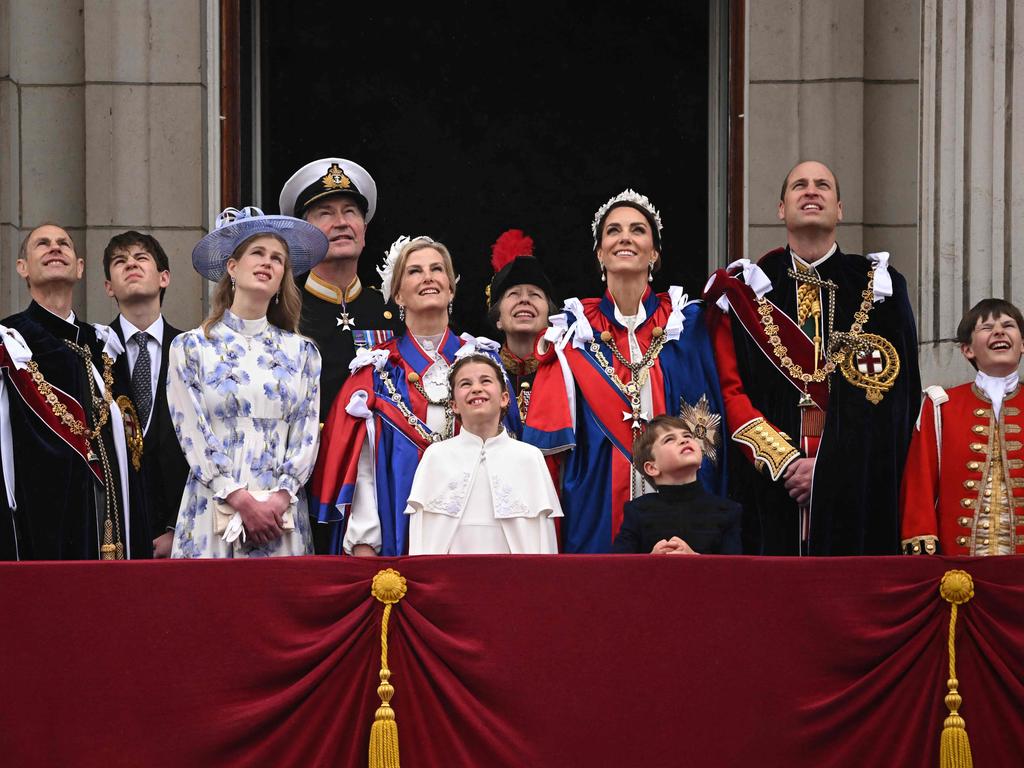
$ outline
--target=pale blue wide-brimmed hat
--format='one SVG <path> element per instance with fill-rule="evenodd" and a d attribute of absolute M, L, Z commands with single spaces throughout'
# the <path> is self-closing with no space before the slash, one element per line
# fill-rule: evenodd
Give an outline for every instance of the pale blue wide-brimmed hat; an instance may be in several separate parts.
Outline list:
<path fill-rule="evenodd" d="M 294 274 L 299 275 L 307 272 L 324 258 L 329 248 L 329 240 L 318 228 L 302 220 L 290 216 L 278 215 L 266 215 L 256 206 L 248 206 L 240 210 L 228 207 L 218 215 L 215 226 L 195 247 L 192 254 L 193 265 L 197 272 L 207 279 L 217 283 L 226 272 L 226 262 L 243 241 L 260 233 L 273 234 L 282 238 L 288 246 L 288 257 Z"/>

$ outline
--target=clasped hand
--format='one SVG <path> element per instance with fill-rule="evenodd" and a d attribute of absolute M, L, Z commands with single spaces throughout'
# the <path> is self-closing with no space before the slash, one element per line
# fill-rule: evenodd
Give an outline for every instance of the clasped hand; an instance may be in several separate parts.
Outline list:
<path fill-rule="evenodd" d="M 651 551 L 652 554 L 688 554 L 692 555 L 699 554 L 692 549 L 686 542 L 677 536 L 674 536 L 667 540 L 663 539 L 657 542 Z"/>
<path fill-rule="evenodd" d="M 284 515 L 291 502 L 290 494 L 283 489 L 272 494 L 264 501 L 257 500 L 247 489 L 238 489 L 227 496 L 225 502 L 240 514 L 248 537 L 256 546 L 263 546 L 272 542 L 280 537 L 284 531 L 283 527 Z"/>

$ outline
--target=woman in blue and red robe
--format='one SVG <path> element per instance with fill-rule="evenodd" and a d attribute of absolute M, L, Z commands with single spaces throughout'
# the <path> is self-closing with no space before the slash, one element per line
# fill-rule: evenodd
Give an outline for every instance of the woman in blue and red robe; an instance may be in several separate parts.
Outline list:
<path fill-rule="evenodd" d="M 562 552 L 608 552 L 622 521 L 624 503 L 653 489 L 632 466 L 632 447 L 647 421 L 663 412 L 682 416 L 703 443 L 705 460 L 697 476 L 711 494 L 725 495 L 725 457 L 721 449 L 723 402 L 700 301 L 689 301 L 680 287 L 672 286 L 667 293 L 655 294 L 649 284 L 661 260 L 661 217 L 646 197 L 628 190 L 608 201 L 597 213 L 592 226 L 596 256 L 608 289 L 602 297 L 565 302 L 564 314 L 552 319 L 563 331 L 555 343 L 562 367 L 550 366 L 539 372 L 533 397 L 535 402 L 567 401 L 575 447 L 563 456 L 561 497 L 565 516 L 561 526 Z M 542 447 L 562 425 L 546 408 L 544 424 L 527 422 L 524 439 Z"/>
<path fill-rule="evenodd" d="M 451 257 L 445 246 L 426 237 L 402 238 L 393 245 L 380 272 L 385 302 L 393 295 L 405 325 L 405 332 L 370 350 L 360 350 L 350 367 L 352 372 L 334 403 L 321 435 L 321 448 L 311 484 L 320 522 L 332 525 L 330 552 L 367 556 L 404 554 L 407 550 L 408 521 L 404 512 L 415 471 L 428 444 L 453 436 L 457 428 L 449 400 L 448 373 L 457 352 L 466 342 L 448 327 L 456 280 Z M 478 350 L 497 356 L 498 344 L 481 339 L 473 341 Z"/>

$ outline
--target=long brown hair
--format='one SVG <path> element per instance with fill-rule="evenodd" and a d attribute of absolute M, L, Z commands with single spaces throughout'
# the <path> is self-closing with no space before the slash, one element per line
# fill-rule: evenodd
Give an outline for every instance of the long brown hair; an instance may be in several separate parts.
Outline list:
<path fill-rule="evenodd" d="M 266 237 L 274 237 L 284 248 L 286 257 L 277 301 L 271 300 L 267 309 L 267 318 L 268 322 L 288 332 L 297 333 L 300 313 L 302 305 L 301 296 L 295 283 L 287 243 L 278 235 L 272 232 L 260 232 L 245 239 L 236 247 L 229 259 L 237 261 L 248 246 L 256 239 Z M 211 328 L 222 319 L 224 312 L 231 307 L 234 297 L 234 289 L 230 275 L 226 271 L 213 291 L 211 310 L 201 326 L 207 338 L 211 338 Z"/>

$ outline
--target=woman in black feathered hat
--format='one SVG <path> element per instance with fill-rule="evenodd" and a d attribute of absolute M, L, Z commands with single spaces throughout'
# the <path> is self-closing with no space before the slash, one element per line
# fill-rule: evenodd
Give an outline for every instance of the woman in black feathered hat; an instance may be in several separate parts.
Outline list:
<path fill-rule="evenodd" d="M 500 356 L 512 383 L 519 413 L 520 435 L 527 416 L 533 383 L 539 363 L 536 344 L 548 326 L 548 316 L 558 311 L 553 299 L 553 288 L 540 263 L 533 255 L 534 241 L 520 229 L 511 229 L 503 233 L 492 246 L 492 264 L 495 274 L 488 288 L 488 319 L 505 336 Z"/>

